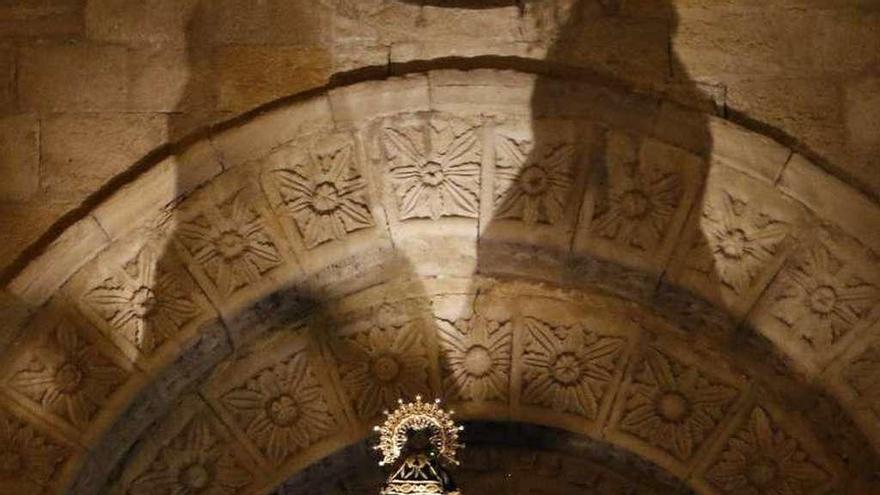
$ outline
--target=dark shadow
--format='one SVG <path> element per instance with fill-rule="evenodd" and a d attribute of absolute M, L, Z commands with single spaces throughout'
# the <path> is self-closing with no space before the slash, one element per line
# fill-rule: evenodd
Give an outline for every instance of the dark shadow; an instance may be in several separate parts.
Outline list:
<path fill-rule="evenodd" d="M 662 469 L 616 447 L 563 430 L 522 423 L 482 422 L 466 422 L 463 439 L 468 448 L 463 451 L 457 480 L 464 493 L 512 495 L 538 493 L 581 495 L 587 493 L 606 495 L 622 495 L 651 492 L 684 495 L 692 493 L 678 481 L 662 474 Z M 385 480 L 376 466 L 370 438 L 333 454 L 297 473 L 276 490 L 277 495 L 364 495 L 377 494 Z"/>
<path fill-rule="evenodd" d="M 700 108 L 705 97 L 668 46 L 649 48 L 653 41 L 668 43 L 675 35 L 678 17 L 670 0 L 628 3 L 611 0 L 580 0 L 568 12 L 552 14 L 566 17 L 542 61 L 531 99 L 533 122 L 526 122 L 526 132 L 508 143 L 508 171 L 501 186 L 498 173 L 492 198 L 495 217 L 481 225 L 476 257 L 476 275 L 529 277 L 536 272 L 528 263 L 551 263 L 563 276 L 555 282 L 574 284 L 605 278 L 608 273 L 637 273 L 601 256 L 571 256 L 571 242 L 556 242 L 571 232 L 594 231 L 602 223 L 601 236 L 628 244 L 628 248 L 651 254 L 670 236 L 668 209 L 683 203 L 685 185 L 649 169 L 643 160 L 645 143 L 639 134 L 566 119 L 566 109 L 559 106 L 567 86 L 553 76 L 589 73 L 590 79 L 641 92 L 649 102 L 661 95 Z M 413 399 L 416 394 L 430 396 L 435 392 L 454 399 L 462 390 L 444 389 L 442 377 L 421 377 L 409 372 L 407 363 L 379 363 L 389 356 L 361 344 L 337 352 L 334 342 L 349 320 L 340 317 L 332 302 L 333 292 L 322 285 L 322 276 L 352 261 L 342 260 L 297 286 L 278 291 L 245 311 L 237 327 L 253 329 L 252 339 L 261 332 L 288 331 L 291 322 L 307 315 L 315 325 L 318 340 L 344 361 L 365 362 L 386 374 L 386 384 L 376 388 L 381 407 L 392 408 L 397 398 Z M 156 336 L 171 337 L 161 318 L 185 321 L 196 292 L 158 283 L 163 273 L 182 266 L 171 246 L 178 242 L 204 251 L 202 260 L 259 272 L 266 266 L 281 262 L 282 253 L 269 251 L 266 238 L 253 234 L 259 223 L 254 214 L 232 208 L 220 211 L 220 216 L 243 214 L 243 230 L 197 225 L 177 225 L 179 219 L 166 218 L 169 251 L 152 253 L 157 275 L 153 283 L 134 288 L 125 297 L 143 297 L 143 311 L 151 317 L 132 337 L 152 346 Z M 211 124 L 216 99 L 207 0 L 197 4 L 187 25 L 186 57 L 191 74 L 168 126 L 171 142 L 191 142 Z M 191 388 L 223 357 L 220 349 L 231 341 L 218 344 L 209 340 L 189 342 L 173 367 L 187 372 L 182 376 L 158 377 L 165 389 L 158 394 L 168 398 Z M 413 331 L 425 339 L 440 332 L 430 298 L 418 284 L 388 298 L 389 305 L 397 302 L 394 296 L 411 301 L 397 319 L 381 329 L 395 335 Z M 418 280 L 418 272 L 410 261 L 393 252 L 357 276 L 375 281 Z M 535 4 L 521 0 L 408 0 L 416 4 L 435 7 L 482 8 L 516 5 L 526 13 Z M 524 223 L 542 242 L 542 253 L 527 253 L 526 262 L 514 261 L 525 251 L 504 239 L 506 230 Z M 690 139 L 703 143 L 702 156 L 707 157 L 711 150 L 707 121 L 697 118 L 686 123 Z M 483 432 L 497 442 L 520 437 L 539 441 L 514 427 L 487 428 Z M 656 278 L 636 281 L 636 289 L 651 299 L 656 289 L 674 292 L 657 272 Z M 723 283 L 716 272 L 708 246 L 696 245 L 690 255 L 708 262 L 706 275 L 719 286 Z M 375 473 L 375 458 L 366 462 L 362 446 L 356 448 L 354 467 Z M 374 403 L 353 406 L 356 415 L 365 410 L 364 422 L 382 418 Z M 285 105 L 298 96 L 276 101 L 232 121 L 229 127 L 261 111 Z M 701 208 L 704 167 L 696 178 L 694 208 Z M 620 149 L 607 146 L 615 134 L 630 134 Z M 448 67 L 468 68 L 468 62 L 448 59 Z M 183 167 L 179 181 L 183 190 L 190 182 Z M 625 280 L 611 291 L 634 289 Z M 488 57 L 488 61 L 504 67 L 504 57 Z M 377 320 L 376 314 L 354 315 L 361 320 Z M 375 69 L 366 68 L 359 77 L 375 76 Z M 669 493 L 685 493 L 687 489 L 676 485 Z M 104 443 L 124 442 L 110 434 Z M 419 62 L 398 69 L 419 70 Z M 441 369 L 447 368 L 447 357 L 440 355 Z M 474 305 L 477 317 L 482 309 L 479 298 Z M 333 455 L 321 465 L 337 463 Z M 678 164 L 666 164 L 673 175 Z M 504 271 L 517 264 L 515 274 Z M 202 239 L 193 241 L 194 228 Z M 474 492 L 461 482 L 464 493 Z M 619 225 L 607 219 L 616 215 Z"/>

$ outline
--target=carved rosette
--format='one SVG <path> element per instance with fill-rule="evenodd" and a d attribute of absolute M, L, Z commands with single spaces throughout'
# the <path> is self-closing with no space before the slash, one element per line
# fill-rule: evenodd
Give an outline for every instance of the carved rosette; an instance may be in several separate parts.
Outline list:
<path fill-rule="evenodd" d="M 596 235 L 640 251 L 649 251 L 659 248 L 670 233 L 670 227 L 683 198 L 684 190 L 682 173 L 671 164 L 648 163 L 640 160 L 637 145 L 628 137 L 614 132 L 609 139 L 606 156 L 607 174 L 605 187 L 597 197 L 591 229 Z"/>
<path fill-rule="evenodd" d="M 159 257 L 151 247 L 145 247 L 132 259 L 111 275 L 89 290 L 82 297 L 81 304 L 87 307 L 86 314 L 99 317 L 102 327 L 109 328 L 114 335 L 119 335 L 143 353 L 148 354 L 173 337 L 185 326 L 199 315 L 200 308 L 179 280 L 177 276 L 160 265 Z"/>
<path fill-rule="evenodd" d="M 463 121 L 434 117 L 422 126 L 387 127 L 383 129 L 381 141 L 388 163 L 388 175 L 396 202 L 399 219 L 456 217 L 477 218 L 479 210 L 479 196 L 482 153 L 480 138 L 476 129 Z"/>
<path fill-rule="evenodd" d="M 242 385 L 224 394 L 220 399 L 221 403 L 231 411 L 245 434 L 273 464 L 279 465 L 297 453 L 331 434 L 337 425 L 320 385 L 315 376 L 305 351 L 300 351 L 284 361 L 258 372 Z"/>
<path fill-rule="evenodd" d="M 190 256 L 223 296 L 228 296 L 243 288 L 260 280 L 264 274 L 283 263 L 279 250 L 269 235 L 263 217 L 247 203 L 243 192 L 240 191 L 226 201 L 181 225 L 176 234 Z"/>
<path fill-rule="evenodd" d="M 293 219 L 306 247 L 311 249 L 330 241 L 344 239 L 348 234 L 374 225 L 367 194 L 367 183 L 356 167 L 354 145 L 348 142 L 325 150 L 313 149 L 306 155 L 293 157 L 293 161 L 280 168 L 271 171 L 270 175 L 281 195 L 281 210 Z"/>
<path fill-rule="evenodd" d="M 146 471 L 132 482 L 128 491 L 131 495 L 154 495 L 158 493 L 167 493 L 183 495 L 236 495 L 253 480 L 251 473 L 239 464 L 232 452 L 233 446 L 226 444 L 213 426 L 203 419 L 195 419 L 188 424 L 181 433 L 162 449 L 158 456 L 148 467 Z"/>
<path fill-rule="evenodd" d="M 704 477 L 724 494 L 765 495 L 801 495 L 815 492 L 816 487 L 828 481 L 830 477 L 802 448 L 797 440 L 774 424 L 768 413 L 760 407 L 756 407 L 752 412 L 747 422 L 728 440 L 719 460 L 711 466 Z"/>
<path fill-rule="evenodd" d="M 62 463 L 70 453 L 65 448 L 46 437 L 31 426 L 11 417 L 4 412 L 0 412 L 0 492 L 12 494 L 43 494 L 53 481 Z"/>
<path fill-rule="evenodd" d="M 629 387 L 622 415 L 618 427 L 671 454 L 681 461 L 688 461 L 704 443 L 729 411 L 738 394 L 736 389 L 712 379 L 693 366 L 688 366 L 653 348 L 648 350 L 644 359 L 640 364 Z"/>
<path fill-rule="evenodd" d="M 532 142 L 499 135 L 496 139 L 495 189 L 494 194 L 495 209 L 494 218 L 519 220 L 527 224 L 543 224 L 556 225 L 563 219 L 566 207 L 572 199 L 570 194 L 573 184 L 573 171 L 575 148 L 571 143 L 542 144 L 535 148 Z"/>
<path fill-rule="evenodd" d="M 770 310 L 773 315 L 813 349 L 823 350 L 838 342 L 840 338 L 862 322 L 869 312 L 880 303 L 880 290 L 875 286 L 864 281 L 823 245 L 818 245 L 809 251 L 790 267 L 783 270 L 773 291 L 773 302 Z"/>
<path fill-rule="evenodd" d="M 427 395 L 430 388 L 428 381 L 429 363 L 419 323 L 412 321 L 396 325 L 377 318 L 374 325 L 365 330 L 336 338 L 330 343 L 339 368 L 343 386 L 350 398 L 359 417 L 366 419 L 374 417 L 385 408 L 391 407 L 401 398 L 409 398 L 418 395 Z"/>
<path fill-rule="evenodd" d="M 477 315 L 469 319 L 452 322 L 438 320 L 438 334 L 440 342 L 444 377 L 443 384 L 446 391 L 454 396 L 468 400 L 479 401 L 506 401 L 509 394 L 512 344 L 513 340 L 511 321 L 497 321 Z"/>
<path fill-rule="evenodd" d="M 522 400 L 526 404 L 548 407 L 558 412 L 578 414 L 593 420 L 598 418 L 600 405 L 617 373 L 625 343 L 624 338 L 602 336 L 578 324 L 568 326 L 551 324 L 528 316 L 525 320 L 526 334 L 525 351 L 522 360 L 524 366 Z"/>
<path fill-rule="evenodd" d="M 117 365 L 94 344 L 83 337 L 78 328 L 66 321 L 61 321 L 34 348 L 27 361 L 13 371 L 9 379 L 9 386 L 37 404 L 42 411 L 60 418 L 68 422 L 80 430 L 84 430 L 109 397 L 127 379 L 127 373 Z"/>
<path fill-rule="evenodd" d="M 759 207 L 739 198 L 732 192 L 722 192 L 720 196 L 709 202 L 704 210 L 700 223 L 701 227 L 688 258 L 688 267 L 712 279 L 717 278 L 719 282 L 735 293 L 741 294 L 752 286 L 755 279 L 777 254 L 781 244 L 791 232 L 791 226 L 787 223 L 769 216 Z"/>

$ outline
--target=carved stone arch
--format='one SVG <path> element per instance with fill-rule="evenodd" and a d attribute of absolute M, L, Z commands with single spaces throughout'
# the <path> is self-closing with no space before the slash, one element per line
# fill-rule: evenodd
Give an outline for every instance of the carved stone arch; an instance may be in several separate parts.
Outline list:
<path fill-rule="evenodd" d="M 150 492 L 157 483 L 220 483 L 228 492 L 265 493 L 311 463 L 365 437 L 384 407 L 401 395 L 443 395 L 466 420 L 515 420 L 555 427 L 611 444 L 645 458 L 701 493 L 734 493 L 743 482 L 771 494 L 780 479 L 794 490 L 859 490 L 867 480 L 880 440 L 878 294 L 879 206 L 779 144 L 721 119 L 692 112 L 665 101 L 583 81 L 547 78 L 511 70 L 480 69 L 468 71 L 440 70 L 328 89 L 238 120 L 156 164 L 83 216 L 9 282 L 3 296 L 7 312 L 0 400 L 4 425 L 0 446 L 15 446 L 9 459 L 35 467 L 14 486 L 37 492 Z"/>

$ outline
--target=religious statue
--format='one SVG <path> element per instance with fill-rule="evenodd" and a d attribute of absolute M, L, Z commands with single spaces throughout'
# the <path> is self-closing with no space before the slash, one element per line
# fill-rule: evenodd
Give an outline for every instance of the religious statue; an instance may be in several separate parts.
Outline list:
<path fill-rule="evenodd" d="M 379 464 L 393 466 L 391 473 L 379 495 L 461 495 L 444 468 L 445 463 L 458 464 L 456 456 L 458 449 L 462 447 L 459 441 L 459 433 L 463 427 L 456 426 L 451 417 L 451 413 L 441 409 L 439 399 L 434 402 L 423 402 L 421 397 L 417 396 L 415 402 L 405 403 L 400 399 L 398 409 L 391 413 L 386 412 L 386 419 L 383 425 L 375 428 L 380 434 L 380 441 L 376 448 L 382 452 L 383 458 Z"/>

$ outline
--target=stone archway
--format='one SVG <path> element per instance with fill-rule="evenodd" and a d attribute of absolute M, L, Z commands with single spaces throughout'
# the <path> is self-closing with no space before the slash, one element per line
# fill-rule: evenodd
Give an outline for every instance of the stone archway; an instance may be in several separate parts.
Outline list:
<path fill-rule="evenodd" d="M 441 70 L 329 89 L 238 120 L 152 167 L 83 217 L 8 283 L 2 401 L 7 467 L 5 482 L 23 490 L 138 493 L 178 483 L 225 492 L 264 493 L 320 458 L 363 439 L 385 406 L 400 395 L 443 395 L 467 420 L 510 420 L 556 427 L 616 446 L 652 462 L 700 493 L 735 493 L 746 484 L 766 493 L 820 489 L 858 490 L 867 480 L 880 439 L 878 421 L 878 205 L 766 137 L 661 100 L 583 81 L 546 79 L 548 99 L 537 112 L 531 101 L 536 75 L 512 71 L 483 69 L 468 71 Z"/>

